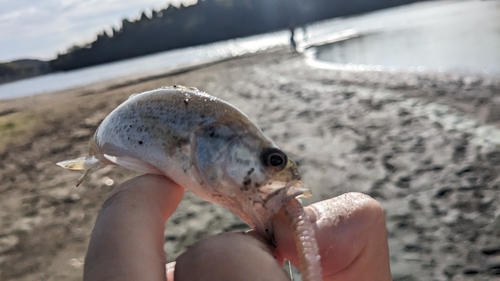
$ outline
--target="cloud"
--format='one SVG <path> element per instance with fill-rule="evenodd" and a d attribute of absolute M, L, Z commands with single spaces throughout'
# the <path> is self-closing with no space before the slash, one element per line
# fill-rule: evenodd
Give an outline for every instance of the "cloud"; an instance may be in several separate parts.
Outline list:
<path fill-rule="evenodd" d="M 6 61 L 19 58 L 32 57 L 44 59 L 53 59 L 57 53 L 66 50 L 69 46 L 93 40 L 97 33 L 112 26 L 118 27 L 123 18 L 138 18 L 142 11 L 164 8 L 170 3 L 178 6 L 182 2 L 178 0 L 167 1 L 163 0 L 52 0 L 35 1 L 29 0 L 0 0 L 0 61 Z M 196 0 L 186 0 L 185 2 L 196 3 Z"/>

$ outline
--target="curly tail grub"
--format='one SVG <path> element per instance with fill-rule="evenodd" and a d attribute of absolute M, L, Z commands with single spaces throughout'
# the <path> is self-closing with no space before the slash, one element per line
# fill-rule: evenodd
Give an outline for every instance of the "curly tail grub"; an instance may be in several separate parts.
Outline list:
<path fill-rule="evenodd" d="M 299 201 L 294 198 L 287 201 L 284 205 L 284 211 L 290 226 L 292 230 L 299 258 L 301 272 L 303 281 L 322 281 L 322 276 L 320 258 L 318 247 L 313 226 Z"/>

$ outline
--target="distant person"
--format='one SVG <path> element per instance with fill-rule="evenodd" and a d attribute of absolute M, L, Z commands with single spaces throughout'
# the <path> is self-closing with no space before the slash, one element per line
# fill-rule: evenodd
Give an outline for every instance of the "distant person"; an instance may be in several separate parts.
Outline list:
<path fill-rule="evenodd" d="M 291 34 L 290 37 L 290 45 L 292 49 L 293 52 L 297 52 L 297 45 L 295 39 L 295 27 L 293 26 L 292 25 L 289 29 Z"/>

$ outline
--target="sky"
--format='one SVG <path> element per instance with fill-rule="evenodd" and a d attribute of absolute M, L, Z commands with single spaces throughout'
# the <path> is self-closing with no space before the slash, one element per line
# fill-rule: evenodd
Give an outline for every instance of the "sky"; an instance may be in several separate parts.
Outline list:
<path fill-rule="evenodd" d="M 15 59 L 28 58 L 47 60 L 55 58 L 58 52 L 62 52 L 72 45 L 93 41 L 101 30 L 109 30 L 113 27 L 120 27 L 123 18 L 135 19 L 140 17 L 143 11 L 151 12 L 153 9 L 158 10 L 166 7 L 170 4 L 178 6 L 182 3 L 186 5 L 196 4 L 197 0 L 0 0 L 0 62 L 10 61 Z"/>

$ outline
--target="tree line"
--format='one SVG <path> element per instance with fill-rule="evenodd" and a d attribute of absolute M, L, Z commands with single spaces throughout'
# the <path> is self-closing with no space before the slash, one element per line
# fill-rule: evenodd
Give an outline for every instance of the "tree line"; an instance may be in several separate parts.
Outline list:
<path fill-rule="evenodd" d="M 139 20 L 133 21 L 124 19 L 120 28 L 114 29 L 111 34 L 103 31 L 94 41 L 82 46 L 73 46 L 63 53 L 58 54 L 57 58 L 49 62 L 53 70 L 68 70 L 110 62 L 163 51 L 263 33 L 272 31 L 300 26 L 312 22 L 340 16 L 344 16 L 414 2 L 410 0 L 261 0 L 199 0 L 197 4 L 190 6 L 170 7 L 157 11 L 153 11 L 149 18 L 144 12 Z"/>

